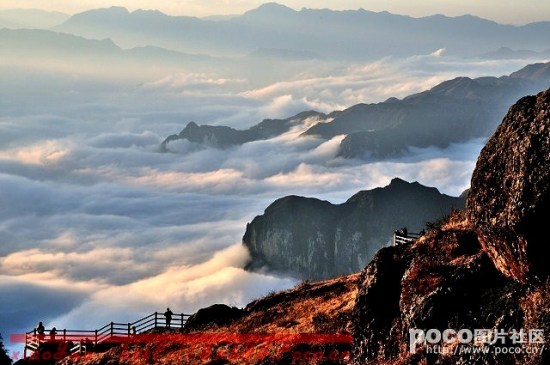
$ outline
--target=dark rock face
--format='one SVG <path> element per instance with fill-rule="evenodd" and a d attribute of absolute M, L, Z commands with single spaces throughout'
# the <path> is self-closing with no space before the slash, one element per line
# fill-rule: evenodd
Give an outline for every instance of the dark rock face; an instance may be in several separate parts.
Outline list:
<path fill-rule="evenodd" d="M 407 225 L 410 232 L 419 232 L 427 221 L 433 221 L 448 213 L 454 208 L 463 208 L 465 199 L 451 197 L 440 193 L 437 189 L 423 186 L 416 182 L 411 183 L 395 178 L 387 187 L 359 192 L 343 204 L 337 205 L 316 199 L 292 196 L 279 199 L 266 209 L 264 215 L 256 217 L 247 227 L 242 243 L 249 249 L 252 259 L 247 269 L 255 270 L 266 267 L 272 271 L 283 272 L 302 279 L 324 279 L 360 271 L 372 258 L 376 251 L 390 242 L 394 230 Z"/>
<path fill-rule="evenodd" d="M 354 338 L 355 346 L 358 350 L 355 358 L 366 361 L 374 359 L 369 354 L 386 352 L 381 342 L 382 334 L 386 334 L 388 340 L 395 320 L 400 317 L 400 310 L 401 280 L 406 269 L 407 262 L 403 257 L 403 246 L 381 249 L 376 255 L 371 264 L 362 272 L 360 280 L 360 288 L 354 309 L 355 327 Z M 388 347 L 395 347 L 395 343 Z M 390 340 L 395 342 L 396 338 Z"/>
<path fill-rule="evenodd" d="M 550 89 L 538 95 L 522 98 L 510 110 L 493 136 L 482 151 L 472 178 L 471 189 L 468 200 L 468 211 L 470 219 L 479 231 L 482 244 L 496 265 L 505 275 L 524 281 L 531 275 L 546 277 L 550 272 L 550 266 L 547 261 L 550 250 L 550 240 L 547 226 L 550 215 Z"/>
<path fill-rule="evenodd" d="M 209 307 L 200 309 L 188 319 L 185 325 L 185 330 L 190 331 L 200 330 L 202 327 L 213 324 L 220 325 L 226 325 L 242 317 L 246 313 L 241 309 L 240 309 L 222 304 L 215 304 Z"/>

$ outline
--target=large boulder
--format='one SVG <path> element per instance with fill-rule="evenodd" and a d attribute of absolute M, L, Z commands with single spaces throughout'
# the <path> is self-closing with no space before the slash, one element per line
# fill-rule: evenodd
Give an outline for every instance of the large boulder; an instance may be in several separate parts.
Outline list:
<path fill-rule="evenodd" d="M 199 330 L 210 325 L 226 325 L 242 317 L 245 313 L 243 310 L 235 307 L 231 307 L 224 304 L 215 304 L 205 308 L 200 309 L 188 319 L 185 325 L 185 330 L 190 331 L 194 331 Z"/>
<path fill-rule="evenodd" d="M 489 255 L 498 269 L 506 275 L 520 281 L 525 281 L 530 277 L 537 276 L 544 279 L 550 271 L 550 266 L 547 262 L 550 243 L 550 233 L 546 225 L 550 216 L 550 89 L 535 96 L 524 97 L 511 108 L 501 124 L 481 152 L 473 175 L 467 203 L 467 208 L 470 221 L 475 225 L 482 245 Z"/>

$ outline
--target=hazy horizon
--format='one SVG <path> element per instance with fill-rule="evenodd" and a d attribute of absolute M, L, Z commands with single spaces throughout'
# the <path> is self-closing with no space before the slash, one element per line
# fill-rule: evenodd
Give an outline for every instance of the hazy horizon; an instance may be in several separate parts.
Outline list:
<path fill-rule="evenodd" d="M 449 0 L 439 1 L 424 0 L 412 2 L 404 0 L 380 1 L 345 0 L 337 2 L 326 0 L 281 0 L 272 2 L 297 10 L 308 8 L 312 9 L 353 10 L 364 9 L 369 11 L 380 12 L 387 11 L 394 14 L 416 17 L 423 17 L 437 15 L 443 15 L 451 17 L 466 15 L 473 15 L 500 23 L 519 25 L 550 20 L 550 3 L 544 0 L 535 0 L 519 5 L 513 1 L 504 1 L 490 0 L 482 3 L 472 0 L 458 2 Z M 4 0 L 0 6 L 0 10 L 31 9 L 60 12 L 68 15 L 72 15 L 89 10 L 114 6 L 124 7 L 132 11 L 140 9 L 147 10 L 159 10 L 169 15 L 205 17 L 216 16 L 239 15 L 272 1 L 246 0 L 230 3 L 220 0 L 203 1 L 187 0 L 171 3 L 162 3 L 152 0 L 120 0 L 116 1 L 106 0 L 83 0 L 78 2 L 63 0 L 48 1 L 44 0 Z"/>

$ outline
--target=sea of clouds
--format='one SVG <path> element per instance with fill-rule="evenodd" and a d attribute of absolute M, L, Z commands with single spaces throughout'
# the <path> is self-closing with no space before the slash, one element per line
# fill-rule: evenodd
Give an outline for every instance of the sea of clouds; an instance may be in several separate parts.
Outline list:
<path fill-rule="evenodd" d="M 295 128 L 281 136 L 224 150 L 205 148 L 183 141 L 169 144 L 170 152 L 161 154 L 158 147 L 166 136 L 180 131 L 189 121 L 246 128 L 266 118 L 286 118 L 305 110 L 328 112 L 363 102 L 376 102 L 425 90 L 455 76 L 504 75 L 523 67 L 524 61 L 490 61 L 451 59 L 441 50 L 431 54 L 402 59 L 383 59 L 373 63 L 341 66 L 321 64 L 272 83 L 213 72 L 204 73 L 183 69 L 163 75 L 122 74 L 101 71 L 55 68 L 31 64 L 2 64 L 0 96 L 0 305 L 0 332 L 5 335 L 31 330 L 41 320 L 47 327 L 95 329 L 109 322 L 128 322 L 170 306 L 174 312 L 190 313 L 217 302 L 240 306 L 273 290 L 295 286 L 295 279 L 243 271 L 249 254 L 240 242 L 247 223 L 277 198 L 291 194 L 313 196 L 340 204 L 357 191 L 386 185 L 395 176 L 438 188 L 446 194 L 457 195 L 467 188 L 483 139 L 444 148 L 413 149 L 406 157 L 378 163 L 335 158 L 341 135 L 330 140 L 300 137 L 307 124 Z"/>

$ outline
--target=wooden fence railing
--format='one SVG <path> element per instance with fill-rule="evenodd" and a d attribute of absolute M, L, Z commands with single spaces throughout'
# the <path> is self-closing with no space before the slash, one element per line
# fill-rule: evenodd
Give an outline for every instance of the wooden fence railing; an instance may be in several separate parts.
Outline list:
<path fill-rule="evenodd" d="M 406 244 L 412 242 L 413 242 L 423 235 L 423 233 L 407 233 L 406 235 L 400 232 L 396 231 L 395 233 L 394 231 L 393 242 L 393 246 L 397 245 Z"/>
<path fill-rule="evenodd" d="M 120 323 L 112 322 L 96 330 L 66 330 L 68 329 L 56 330 L 55 334 L 50 334 L 53 329 L 44 329 L 43 333 L 38 333 L 37 328 L 25 333 L 25 339 L 24 358 L 27 359 L 27 351 L 35 352 L 40 351 L 42 344 L 53 343 L 60 343 L 65 344 L 68 353 L 85 352 L 103 343 L 114 342 L 125 338 L 129 338 L 133 335 L 143 333 L 150 330 L 158 328 L 182 329 L 190 315 L 182 313 L 180 314 L 172 314 L 169 324 L 167 319 L 163 313 L 156 312 L 150 315 L 133 322 L 127 323 Z"/>

